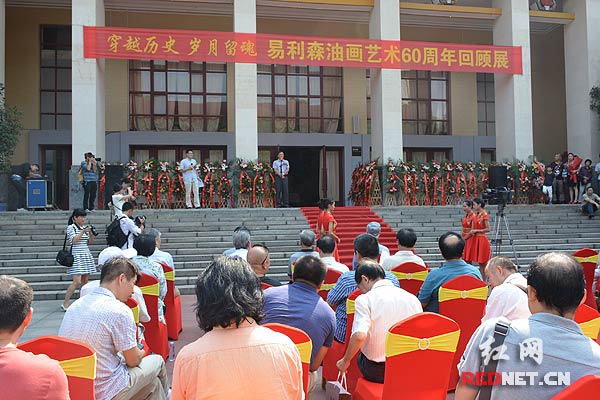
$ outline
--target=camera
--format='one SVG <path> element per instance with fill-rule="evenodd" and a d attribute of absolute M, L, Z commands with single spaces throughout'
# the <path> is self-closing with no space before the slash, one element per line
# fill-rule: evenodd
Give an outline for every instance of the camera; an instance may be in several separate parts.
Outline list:
<path fill-rule="evenodd" d="M 95 226 L 90 224 L 89 227 L 91 231 L 91 232 L 94 236 L 98 236 L 98 233 L 95 227 Z"/>
<path fill-rule="evenodd" d="M 137 216 L 134 218 L 134 222 L 136 226 L 141 228 L 142 225 L 146 225 L 145 224 L 146 217 L 144 216 Z"/>
<path fill-rule="evenodd" d="M 96 162 L 100 162 L 103 160 L 99 157 L 95 158 Z"/>
<path fill-rule="evenodd" d="M 487 201 L 488 204 L 493 205 L 505 205 L 511 202 L 515 191 L 510 190 L 505 187 L 499 187 L 495 189 L 487 189 L 482 195 L 483 199 Z"/>

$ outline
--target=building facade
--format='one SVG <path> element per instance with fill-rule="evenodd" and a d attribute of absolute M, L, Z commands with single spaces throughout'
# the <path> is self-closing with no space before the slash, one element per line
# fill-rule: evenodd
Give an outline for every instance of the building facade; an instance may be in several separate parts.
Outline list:
<path fill-rule="evenodd" d="M 372 159 L 426 161 L 447 159 L 483 161 L 537 158 L 550 161 L 553 154 L 567 150 L 595 161 L 599 150 L 597 114 L 590 110 L 589 90 L 598 83 L 600 68 L 594 63 L 600 56 L 600 2 L 593 0 L 533 1 L 515 0 L 457 0 L 454 5 L 440 5 L 438 0 L 195 0 L 184 1 L 152 0 L 0 0 L 0 23 L 4 34 L 0 44 L 0 82 L 5 83 L 7 100 L 23 113 L 23 131 L 13 162 L 39 162 L 44 172 L 56 183 L 59 206 L 67 208 L 74 178 L 72 165 L 78 165 L 89 150 L 108 162 L 143 161 L 150 158 L 173 162 L 182 158 L 185 149 L 192 148 L 199 160 L 241 159 L 272 161 L 281 149 L 292 166 L 290 177 L 291 202 L 295 205 L 311 205 L 324 195 L 344 203 L 354 166 Z M 228 63 L 179 62 L 144 60 L 87 59 L 83 57 L 83 26 L 106 26 L 157 29 L 175 29 L 392 40 L 404 40 L 522 47 L 523 75 Z"/>

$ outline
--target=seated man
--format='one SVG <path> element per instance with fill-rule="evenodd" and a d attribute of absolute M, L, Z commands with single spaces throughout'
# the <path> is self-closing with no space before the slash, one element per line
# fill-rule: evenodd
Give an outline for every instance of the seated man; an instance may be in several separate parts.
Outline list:
<path fill-rule="evenodd" d="M 319 253 L 315 252 L 315 243 L 316 237 L 315 233 L 311 230 L 302 230 L 300 233 L 300 251 L 293 253 L 290 257 L 288 265 L 288 277 L 292 277 L 294 266 L 297 260 L 301 257 L 307 255 L 311 255 L 315 257 L 319 257 Z"/>
<path fill-rule="evenodd" d="M 528 318 L 531 314 L 528 306 L 527 295 L 527 280 L 518 272 L 518 268 L 510 259 L 500 256 L 496 256 L 489 260 L 485 269 L 485 273 L 488 283 L 493 289 L 487 300 L 486 309 L 482 322 L 494 318 L 504 317 L 509 320 Z"/>
<path fill-rule="evenodd" d="M 234 247 L 224 251 L 223 255 L 231 258 L 232 257 L 238 256 L 247 261 L 247 253 L 251 246 L 251 234 L 249 230 L 244 226 L 240 226 L 235 229 L 232 238 L 232 240 Z"/>
<path fill-rule="evenodd" d="M 0 279 L 0 399 L 16 399 L 39 400 L 46 399 L 69 400 L 69 394 L 67 378 L 59 363 L 42 354 L 37 355 L 17 349 L 17 344 L 31 320 L 33 311 L 31 307 L 33 299 L 33 290 L 25 281 L 1 274 Z"/>
<path fill-rule="evenodd" d="M 528 290 L 527 294 L 531 317 L 506 323 L 503 330 L 497 320 L 485 321 L 475 332 L 469 342 L 458 366 L 461 377 L 455 395 L 455 400 L 472 400 L 485 390 L 491 390 L 491 399 L 550 399 L 564 389 L 556 375 L 568 374 L 568 380 L 572 383 L 584 376 L 592 374 L 600 375 L 600 346 L 584 335 L 578 324 L 573 321 L 577 307 L 585 301 L 585 283 L 582 266 L 573 258 L 563 253 L 548 253 L 538 257 L 529 268 L 527 278 Z M 526 385 L 499 385 L 482 387 L 477 386 L 475 375 L 487 369 L 492 369 L 501 375 L 519 373 L 525 377 Z M 505 335 L 495 334 L 496 327 L 504 331 L 508 329 Z"/>
<path fill-rule="evenodd" d="M 265 317 L 263 323 L 275 322 L 298 328 L 306 332 L 312 341 L 312 350 L 310 368 L 311 373 L 309 377 L 309 391 L 313 390 L 316 383 L 316 374 L 319 367 L 328 350 L 332 345 L 335 326 L 335 316 L 333 311 L 326 302 L 321 299 L 318 292 L 325 278 L 326 272 L 326 267 L 319 258 L 312 256 L 302 256 L 296 263 L 292 278 L 293 284 L 271 288 L 265 291 L 264 311 Z"/>
<path fill-rule="evenodd" d="M 582 212 L 587 215 L 589 219 L 593 219 L 595 213 L 600 207 L 600 196 L 594 193 L 594 189 L 590 186 L 585 193 L 582 198 Z"/>
<path fill-rule="evenodd" d="M 439 238 L 438 243 L 442 257 L 446 260 L 440 267 L 430 271 L 419 292 L 418 297 L 422 304 L 425 311 L 434 312 L 439 312 L 439 288 L 446 282 L 458 276 L 467 275 L 482 279 L 479 269 L 467 263 L 461 259 L 466 241 L 459 234 L 452 232 L 447 232 Z"/>
<path fill-rule="evenodd" d="M 325 235 L 318 239 L 317 244 L 320 259 L 325 263 L 328 269 L 332 269 L 337 271 L 341 273 L 348 272 L 349 268 L 345 265 L 336 261 L 333 255 L 335 249 L 336 243 L 334 238 L 330 235 Z"/>
<path fill-rule="evenodd" d="M 380 235 L 381 231 L 381 226 L 377 221 L 373 221 L 366 225 L 366 233 L 372 236 L 377 240 L 378 246 L 378 258 L 374 261 L 380 261 L 390 256 L 390 252 L 388 248 L 380 243 L 379 243 L 378 239 Z M 358 261 L 355 255 L 352 262 L 353 271 L 357 268 Z"/>
<path fill-rule="evenodd" d="M 407 228 L 409 229 L 400 229 L 396 235 L 399 251 L 392 256 L 381 258 L 381 265 L 385 270 L 389 270 L 405 262 L 410 262 L 418 264 L 424 267 L 426 266 L 422 258 L 414 253 L 414 247 L 417 241 L 417 237 L 413 229 Z"/>
<path fill-rule="evenodd" d="M 256 400 L 270 399 L 285 400 L 299 400 L 303 398 L 301 358 L 297 348 L 287 336 L 259 325 L 263 317 L 262 308 L 263 295 L 256 283 L 256 277 L 245 261 L 218 256 L 198 277 L 195 290 L 197 299 L 196 318 L 201 329 L 207 333 L 194 342 L 183 347 L 176 358 L 173 374 L 172 400 L 217 399 L 233 399 Z"/>
<path fill-rule="evenodd" d="M 360 261 L 355 272 L 355 281 L 363 294 L 356 299 L 354 320 L 351 337 L 344 356 L 336 365 L 341 372 L 345 372 L 348 368 L 353 357 L 360 350 L 357 360 L 358 367 L 365 379 L 378 383 L 383 383 L 385 372 L 385 360 L 386 336 L 390 327 L 403 319 L 423 311 L 420 303 L 414 295 L 394 286 L 389 280 L 385 279 L 385 272 L 376 262 L 369 260 Z"/>
<path fill-rule="evenodd" d="M 75 301 L 66 312 L 59 330 L 60 336 L 86 343 L 96 351 L 97 362 L 95 386 L 96 399 L 107 399 L 122 400 L 136 398 L 165 400 L 168 389 L 167 372 L 161 355 L 151 355 L 144 358 L 144 351 L 139 348 L 136 339 L 136 328 L 131 310 L 124 304 L 132 295 L 134 286 L 139 276 L 138 268 L 133 262 L 125 258 L 114 258 L 105 263 L 101 271 L 100 286 L 91 293 Z"/>
<path fill-rule="evenodd" d="M 175 269 L 172 255 L 169 253 L 160 249 L 162 243 L 161 239 L 162 235 L 158 229 L 154 228 L 149 228 L 144 231 L 144 234 L 147 234 L 151 236 L 155 239 L 155 250 L 153 254 L 148 257 L 151 261 L 155 261 L 163 263 L 169 266 L 174 269 Z"/>
<path fill-rule="evenodd" d="M 158 281 L 159 285 L 158 310 L 159 320 L 165 324 L 164 316 L 165 308 L 164 300 L 168 290 L 166 278 L 163 270 L 161 266 L 155 262 L 147 258 L 155 252 L 155 239 L 151 236 L 146 234 L 142 234 L 135 238 L 134 247 L 138 254 L 130 259 L 137 265 L 140 273 L 144 273 L 155 277 Z"/>
<path fill-rule="evenodd" d="M 270 264 L 270 258 L 269 249 L 265 245 L 259 244 L 255 244 L 248 252 L 247 256 L 248 262 L 259 279 L 259 281 L 267 284 L 271 286 L 281 286 L 281 283 L 277 280 L 273 278 L 265 276 L 269 272 Z"/>
<path fill-rule="evenodd" d="M 335 285 L 329 292 L 327 298 L 327 302 L 333 306 L 335 306 L 336 326 L 334 337 L 335 340 L 341 343 L 345 343 L 346 327 L 347 323 L 346 306 L 346 301 L 349 295 L 354 291 L 358 289 L 355 279 L 355 271 L 350 271 L 342 274 Z M 376 239 L 371 235 L 367 234 L 360 234 L 354 241 L 354 250 L 356 259 L 360 261 L 364 259 L 377 260 L 379 252 L 378 243 Z M 398 280 L 391 272 L 385 270 L 385 278 L 391 281 L 394 286 L 400 287 Z"/>

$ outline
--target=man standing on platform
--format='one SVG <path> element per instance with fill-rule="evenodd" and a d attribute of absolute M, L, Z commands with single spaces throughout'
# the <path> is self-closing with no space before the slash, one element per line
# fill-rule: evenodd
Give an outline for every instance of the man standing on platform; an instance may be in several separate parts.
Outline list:
<path fill-rule="evenodd" d="M 97 188 L 97 168 L 96 159 L 93 153 L 89 152 L 84 154 L 85 160 L 80 164 L 83 171 L 83 184 L 84 190 L 83 209 L 89 212 L 94 211 L 95 207 L 94 206 L 96 198 Z"/>
<path fill-rule="evenodd" d="M 182 173 L 186 194 L 186 205 L 188 209 L 192 209 L 191 193 L 193 190 L 194 202 L 194 206 L 196 209 L 200 208 L 199 188 L 204 186 L 202 182 L 199 179 L 196 169 L 198 163 L 193 157 L 193 151 L 189 148 L 186 152 L 186 157 L 179 163 L 179 168 Z"/>
<path fill-rule="evenodd" d="M 277 207 L 280 208 L 284 207 L 285 208 L 289 207 L 288 192 L 288 177 L 290 166 L 288 161 L 284 159 L 284 153 L 279 151 L 278 157 L 273 163 L 273 169 L 276 175 L 275 179 L 276 189 L 276 193 Z"/>

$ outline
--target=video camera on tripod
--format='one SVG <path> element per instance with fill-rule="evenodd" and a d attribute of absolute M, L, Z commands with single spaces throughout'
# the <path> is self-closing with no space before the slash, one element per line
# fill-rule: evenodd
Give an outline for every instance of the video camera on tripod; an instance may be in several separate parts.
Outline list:
<path fill-rule="evenodd" d="M 490 166 L 488 170 L 488 187 L 482 195 L 483 199 L 487 201 L 488 204 L 501 206 L 502 208 L 511 202 L 514 196 L 514 191 L 508 190 L 508 179 L 506 167 L 502 166 Z"/>

